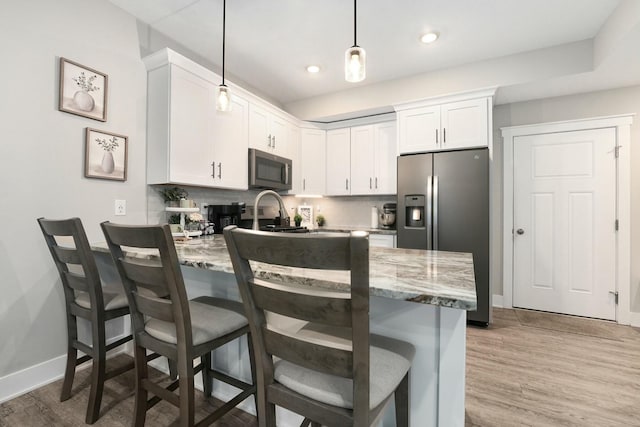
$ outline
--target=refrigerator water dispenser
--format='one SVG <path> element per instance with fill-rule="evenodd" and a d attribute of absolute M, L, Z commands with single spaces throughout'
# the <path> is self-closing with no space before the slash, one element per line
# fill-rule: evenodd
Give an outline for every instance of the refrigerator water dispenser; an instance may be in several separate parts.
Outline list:
<path fill-rule="evenodd" d="M 409 227 L 425 227 L 425 195 L 406 195 L 405 198 L 405 211 L 406 219 L 405 224 Z"/>

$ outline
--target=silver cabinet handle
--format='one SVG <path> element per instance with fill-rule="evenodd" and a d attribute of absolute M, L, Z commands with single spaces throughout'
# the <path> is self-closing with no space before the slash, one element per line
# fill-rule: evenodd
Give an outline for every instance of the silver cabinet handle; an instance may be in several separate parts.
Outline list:
<path fill-rule="evenodd" d="M 521 228 L 520 228 L 515 232 L 519 235 L 522 235 L 526 232 Z"/>
<path fill-rule="evenodd" d="M 379 178 L 375 177 L 375 189 L 378 189 L 378 179 Z"/>
<path fill-rule="evenodd" d="M 306 179 L 303 179 L 303 190 L 306 190 Z"/>
<path fill-rule="evenodd" d="M 275 148 L 276 146 L 276 138 L 275 134 L 272 138 L 272 148 Z"/>
<path fill-rule="evenodd" d="M 438 140 L 438 129 L 435 129 L 435 142 L 437 145 L 439 141 Z"/>
<path fill-rule="evenodd" d="M 272 137 L 269 133 L 268 138 L 268 146 L 271 147 L 272 147 Z"/>
<path fill-rule="evenodd" d="M 219 170 L 218 178 L 221 179 L 222 171 L 222 169 L 221 162 L 218 164 Z"/>
<path fill-rule="evenodd" d="M 443 128 L 443 143 L 446 143 L 446 128 Z"/>
<path fill-rule="evenodd" d="M 214 180 L 215 178 L 215 162 L 214 160 L 211 164 L 212 168 L 212 175 L 211 175 Z"/>
<path fill-rule="evenodd" d="M 345 179 L 345 188 L 346 190 L 350 189 L 348 187 L 348 179 Z"/>
<path fill-rule="evenodd" d="M 370 184 L 370 189 L 372 189 L 372 178 L 371 177 L 369 178 Z"/>

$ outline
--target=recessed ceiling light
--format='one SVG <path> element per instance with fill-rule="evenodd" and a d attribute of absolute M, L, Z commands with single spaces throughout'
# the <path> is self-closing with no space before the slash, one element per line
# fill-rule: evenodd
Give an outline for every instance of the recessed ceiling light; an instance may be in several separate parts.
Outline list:
<path fill-rule="evenodd" d="M 316 65 L 310 65 L 306 67 L 307 72 L 314 74 L 319 72 L 320 71 L 320 67 Z"/>
<path fill-rule="evenodd" d="M 438 39 L 439 35 L 438 33 L 434 32 L 430 32 L 425 34 L 420 38 L 421 42 L 427 44 L 432 43 Z"/>

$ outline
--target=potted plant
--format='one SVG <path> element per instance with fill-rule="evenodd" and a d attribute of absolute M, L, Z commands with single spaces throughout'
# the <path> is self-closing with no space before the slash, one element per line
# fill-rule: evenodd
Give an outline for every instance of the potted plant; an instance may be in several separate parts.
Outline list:
<path fill-rule="evenodd" d="M 296 227 L 300 227 L 302 220 L 302 216 L 298 213 L 297 212 L 294 216 L 294 222 Z"/>
<path fill-rule="evenodd" d="M 324 226 L 325 222 L 325 218 L 322 214 L 318 214 L 316 217 L 316 222 L 319 227 L 320 227 Z"/>
<path fill-rule="evenodd" d="M 165 202 L 171 207 L 179 207 L 181 199 L 185 199 L 188 195 L 187 191 L 181 188 L 177 187 L 165 187 L 158 190 L 161 196 L 163 197 Z"/>

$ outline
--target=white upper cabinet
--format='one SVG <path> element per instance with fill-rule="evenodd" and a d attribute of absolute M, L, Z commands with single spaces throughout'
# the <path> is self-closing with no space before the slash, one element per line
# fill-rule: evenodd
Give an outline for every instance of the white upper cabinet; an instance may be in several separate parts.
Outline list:
<path fill-rule="evenodd" d="M 147 180 L 149 184 L 171 183 L 200 186 L 240 189 L 247 189 L 247 144 L 248 104 L 236 95 L 232 111 L 228 113 L 218 113 L 215 106 L 216 84 L 177 65 L 169 63 L 150 70 L 148 74 L 148 103 Z"/>
<path fill-rule="evenodd" d="M 349 128 L 343 129 L 330 130 L 326 132 L 326 195 L 347 195 L 351 194 L 351 155 L 350 140 L 351 136 Z"/>
<path fill-rule="evenodd" d="M 301 128 L 300 155 L 300 165 L 301 171 L 296 194 L 307 195 L 324 195 L 326 190 L 326 131 L 315 129 Z"/>
<path fill-rule="evenodd" d="M 398 127 L 398 142 L 399 154 L 405 154 L 421 152 L 464 149 L 468 148 L 487 147 L 489 143 L 490 116 L 489 111 L 492 100 L 491 96 L 481 96 L 470 99 L 461 99 L 463 95 L 452 98 L 452 102 L 445 102 L 447 98 L 442 98 L 415 103 L 396 106 Z"/>
<path fill-rule="evenodd" d="M 372 125 L 359 126 L 351 128 L 351 178 L 352 182 L 351 195 L 388 194 L 396 194 L 397 151 L 395 122 L 386 122 Z"/>
<path fill-rule="evenodd" d="M 288 140 L 287 121 L 270 109 L 251 103 L 249 109 L 249 147 L 274 154 L 283 157 L 290 158 L 290 149 Z"/>
<path fill-rule="evenodd" d="M 399 135 L 399 150 L 401 154 L 440 150 L 440 106 L 430 106 L 401 111 L 397 115 Z"/>
<path fill-rule="evenodd" d="M 170 50 L 166 49 L 144 58 L 148 69 L 147 82 L 147 184 L 177 184 L 246 190 L 248 182 L 247 164 L 248 146 L 249 103 L 234 92 L 231 111 L 223 113 L 216 110 L 216 91 L 220 79 L 216 74 Z"/>

